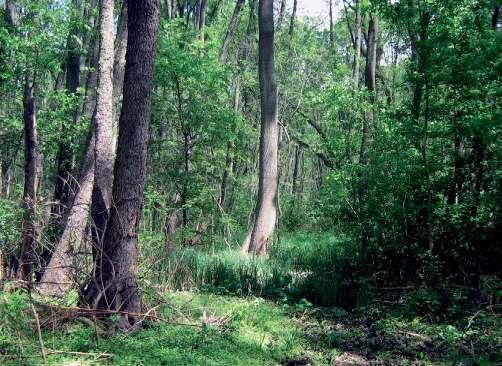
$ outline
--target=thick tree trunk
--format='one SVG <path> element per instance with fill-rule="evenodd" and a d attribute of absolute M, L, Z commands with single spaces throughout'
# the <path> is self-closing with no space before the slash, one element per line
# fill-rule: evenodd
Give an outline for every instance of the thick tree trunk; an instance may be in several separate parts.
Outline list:
<path fill-rule="evenodd" d="M 232 17 L 228 26 L 224 41 L 219 55 L 219 62 L 225 63 L 228 56 L 228 50 L 239 22 L 239 16 L 243 6 L 246 0 L 237 0 Z"/>
<path fill-rule="evenodd" d="M 39 180 L 40 156 L 39 157 L 36 117 L 36 107 L 34 95 L 34 86 L 27 80 L 25 86 L 23 106 L 24 104 L 24 129 L 25 151 L 25 174 L 23 200 L 24 202 L 23 233 L 22 244 L 19 259 L 18 278 L 30 282 L 32 274 L 34 257 L 34 250 L 38 234 L 37 231 L 36 212 L 37 204 L 37 192 Z"/>
<path fill-rule="evenodd" d="M 274 53 L 274 33 L 273 0 L 259 0 L 259 74 L 261 101 L 261 123 L 259 177 L 259 185 L 258 200 L 255 213 L 255 220 L 253 228 L 249 235 L 249 243 L 245 242 L 242 249 L 247 252 L 262 255 L 266 254 L 275 229 L 277 217 L 278 173 L 278 121 L 277 98 L 277 88 L 275 78 Z"/>
<path fill-rule="evenodd" d="M 113 200 L 114 204 L 105 233 L 102 250 L 98 254 L 95 264 L 95 277 L 87 291 L 87 299 L 94 306 L 104 309 L 113 309 L 131 312 L 141 312 L 141 304 L 136 279 L 137 267 L 137 230 L 139 226 L 146 174 L 146 165 L 153 75 L 160 10 L 159 0 L 148 0 L 142 1 L 128 0 L 128 41 L 125 72 L 123 105 L 119 125 L 118 151 L 114 169 Z M 120 323 L 121 328 L 129 328 L 138 321 L 135 317 L 123 316 Z"/>

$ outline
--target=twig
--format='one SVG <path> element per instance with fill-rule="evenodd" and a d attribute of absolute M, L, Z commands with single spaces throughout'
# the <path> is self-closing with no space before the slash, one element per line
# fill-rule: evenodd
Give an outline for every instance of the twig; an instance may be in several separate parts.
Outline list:
<path fill-rule="evenodd" d="M 44 361 L 44 365 L 47 362 L 45 348 L 41 332 L 40 323 L 38 315 L 34 306 L 33 303 L 30 303 L 31 309 L 33 313 L 34 318 L 36 322 L 38 339 L 41 353 Z"/>
<path fill-rule="evenodd" d="M 94 316 L 99 315 L 111 315 L 115 314 L 126 315 L 133 317 L 140 318 L 147 318 L 152 319 L 163 322 L 168 324 L 184 326 L 188 326 L 202 328 L 203 326 L 199 324 L 187 323 L 173 322 L 167 319 L 151 314 L 145 313 L 147 314 L 124 311 L 116 310 L 96 309 L 92 309 L 76 307 L 60 307 L 48 305 L 50 307 L 62 310 L 69 311 L 73 311 L 77 313 L 81 313 L 83 315 L 90 315 Z"/>
<path fill-rule="evenodd" d="M 51 350 L 47 353 L 50 355 L 55 354 L 61 354 L 76 355 L 85 356 L 104 357 L 111 358 L 115 355 L 109 353 L 99 352 L 100 353 L 94 352 L 79 352 L 69 351 L 55 350 Z"/>

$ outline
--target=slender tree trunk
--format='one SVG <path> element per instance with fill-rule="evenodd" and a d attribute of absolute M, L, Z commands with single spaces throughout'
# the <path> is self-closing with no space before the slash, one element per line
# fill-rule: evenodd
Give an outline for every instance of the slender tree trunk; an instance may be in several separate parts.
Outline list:
<path fill-rule="evenodd" d="M 298 0 L 294 0 L 293 7 L 292 15 L 291 15 L 289 31 L 289 35 L 292 36 L 294 32 L 294 30 L 296 19 L 297 6 Z"/>
<path fill-rule="evenodd" d="M 197 29 L 200 33 L 200 39 L 203 43 L 205 39 L 205 35 L 204 31 L 206 20 L 207 0 L 200 0 L 199 5 L 197 21 Z"/>
<path fill-rule="evenodd" d="M 295 196 L 298 192 L 298 180 L 300 172 L 300 168 L 301 162 L 303 158 L 303 152 L 300 146 L 297 145 L 296 148 L 294 160 L 294 166 L 292 180 L 292 185 L 291 194 Z"/>
<path fill-rule="evenodd" d="M 334 46 L 334 27 L 333 8 L 333 0 L 329 0 L 329 18 L 330 26 L 329 30 L 330 38 L 330 47 L 333 48 Z"/>
<path fill-rule="evenodd" d="M 277 20 L 276 30 L 279 31 L 283 23 L 286 10 L 286 0 L 281 0 L 280 8 Z"/>
<path fill-rule="evenodd" d="M 363 128 L 360 153 L 360 163 L 364 165 L 368 164 L 368 149 L 370 141 L 372 124 L 374 119 L 374 115 L 373 104 L 375 103 L 376 85 L 376 64 L 377 60 L 376 56 L 377 42 L 378 25 L 376 17 L 372 16 L 369 23 L 368 34 L 368 42 L 365 75 L 365 80 L 366 86 L 370 94 L 370 108 L 363 122 Z"/>
<path fill-rule="evenodd" d="M 249 245 L 246 241 L 243 246 L 243 251 L 261 255 L 266 255 L 276 224 L 277 217 L 278 173 L 278 125 L 277 88 L 275 78 L 274 53 L 274 33 L 273 0 L 259 0 L 259 74 L 261 101 L 261 129 L 260 142 L 259 185 L 258 200 L 255 213 L 255 222 L 249 238 Z"/>
<path fill-rule="evenodd" d="M 146 174 L 146 164 L 153 76 L 160 11 L 159 0 L 148 0 L 142 1 L 128 0 L 128 40 L 125 69 L 123 106 L 120 119 L 117 156 L 114 169 L 113 204 L 103 242 L 103 248 L 96 261 L 96 274 L 87 294 L 91 304 L 100 308 L 122 310 L 136 313 L 141 311 L 141 303 L 136 279 L 137 267 L 137 230 L 139 226 Z M 129 328 L 139 320 L 132 316 L 122 316 L 120 327 Z"/>
<path fill-rule="evenodd" d="M 354 65 L 353 72 L 354 90 L 357 90 L 359 86 L 360 70 L 360 63 L 361 41 L 361 17 L 360 4 L 360 0 L 355 0 L 355 10 L 356 16 L 355 21 L 354 44 Z"/>
<path fill-rule="evenodd" d="M 368 172 L 363 170 L 367 169 L 369 148 L 371 144 L 373 124 L 374 124 L 374 105 L 376 101 L 376 79 L 377 47 L 378 21 L 376 17 L 372 15 L 369 23 L 368 30 L 365 77 L 365 83 L 370 95 L 370 106 L 363 121 L 363 128 L 362 130 L 359 163 L 364 167 L 359 176 L 360 179 L 358 192 L 359 200 L 361 235 L 361 250 L 362 258 L 365 259 L 370 238 L 369 234 L 369 230 L 367 226 L 367 216 L 366 203 L 368 192 Z"/>
<path fill-rule="evenodd" d="M 20 261 L 18 271 L 18 278 L 30 282 L 32 274 L 34 257 L 34 250 L 38 234 L 37 231 L 36 213 L 37 205 L 37 193 L 39 180 L 40 156 L 39 157 L 36 117 L 36 107 L 34 95 L 34 85 L 31 85 L 27 78 L 25 85 L 24 98 L 24 128 L 25 150 L 25 175 L 23 199 L 24 203 L 23 231 L 22 246 L 20 252 Z"/>
<path fill-rule="evenodd" d="M 167 0 L 165 1 L 166 11 L 166 15 L 167 19 L 172 19 L 173 15 L 172 10 L 172 0 Z M 124 3 L 126 3 L 126 0 L 124 0 Z"/>
<path fill-rule="evenodd" d="M 100 46 L 98 72 L 97 102 L 94 114 L 95 142 L 95 156 L 94 185 L 92 195 L 92 203 L 91 212 L 94 224 L 93 236 L 95 246 L 101 243 L 109 213 L 112 192 L 113 176 L 114 143 L 113 138 L 113 103 L 117 95 L 113 93 L 114 82 L 120 83 L 119 76 L 114 75 L 114 5 L 113 0 L 101 0 L 100 23 Z M 121 51 L 120 45 L 117 50 Z M 120 69 L 120 64 L 116 67 Z M 120 73 L 119 69 L 115 72 Z"/>
<path fill-rule="evenodd" d="M 239 16 L 243 6 L 246 0 L 237 0 L 232 17 L 228 26 L 224 41 L 219 55 L 219 61 L 225 64 L 228 54 L 228 50 L 239 22 Z"/>
<path fill-rule="evenodd" d="M 9 158 L 4 158 L 3 160 L 2 158 L 1 175 L 1 184 L 2 182 L 1 197 L 5 199 L 9 197 L 10 193 L 11 171 L 12 160 Z"/>

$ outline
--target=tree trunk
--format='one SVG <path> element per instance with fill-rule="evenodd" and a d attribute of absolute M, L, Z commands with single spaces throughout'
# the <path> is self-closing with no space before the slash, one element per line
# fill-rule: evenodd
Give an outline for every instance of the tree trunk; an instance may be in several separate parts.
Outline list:
<path fill-rule="evenodd" d="M 108 215 L 112 181 L 112 171 L 114 147 L 112 142 L 113 126 L 113 89 L 112 78 L 114 53 L 113 48 L 114 37 L 113 10 L 114 4 L 113 0 L 101 0 L 100 5 L 100 43 L 97 79 L 96 104 L 85 157 L 80 176 L 77 192 L 67 218 L 64 230 L 41 281 L 40 291 L 45 294 L 59 296 L 63 295 L 72 287 L 74 278 L 73 267 L 73 246 L 81 244 L 88 215 L 91 196 L 93 201 L 93 218 L 97 228 L 93 234 L 101 238 L 99 229 L 105 226 Z"/>
<path fill-rule="evenodd" d="M 113 161 L 115 152 L 113 138 L 113 107 L 114 97 L 117 98 L 113 91 L 115 80 L 119 86 L 120 82 L 114 72 L 120 73 L 119 69 L 114 71 L 114 0 L 101 0 L 100 23 L 100 46 L 98 70 L 98 82 L 96 104 L 94 115 L 95 141 L 95 159 L 94 182 L 91 212 L 94 224 L 93 231 L 94 244 L 99 245 L 102 240 L 109 214 L 113 180 Z M 119 53 L 122 48 L 118 47 Z"/>
<path fill-rule="evenodd" d="M 286 10 L 286 0 L 281 0 L 280 8 L 277 20 L 276 30 L 279 31 L 282 25 L 282 21 L 283 22 Z"/>
<path fill-rule="evenodd" d="M 94 146 L 95 142 L 93 125 L 91 127 L 89 138 L 87 144 L 86 153 L 79 178 L 79 182 L 72 206 L 68 211 L 66 220 L 64 230 L 53 252 L 50 260 L 40 281 L 39 290 L 43 295 L 60 297 L 65 295 L 76 284 L 75 277 L 74 249 L 82 243 L 89 210 L 94 179 Z"/>
<path fill-rule="evenodd" d="M 2 185 L 1 192 L 1 196 L 4 200 L 5 199 L 9 198 L 10 193 L 11 171 L 12 160 L 9 158 L 4 158 L 3 160 L 2 158 L 1 175 L 1 181 Z"/>
<path fill-rule="evenodd" d="M 295 23 L 296 21 L 297 3 L 299 1 L 295 0 L 294 0 L 293 7 L 293 9 L 291 17 L 289 31 L 289 35 L 292 36 L 294 32 Z"/>
<path fill-rule="evenodd" d="M 275 78 L 274 55 L 274 33 L 273 0 L 259 0 L 259 76 L 261 100 L 261 125 L 260 148 L 259 184 L 258 200 L 255 213 L 255 222 L 249 238 L 249 243 L 245 242 L 242 249 L 247 252 L 262 255 L 266 254 L 276 225 L 277 215 L 278 175 L 278 121 L 277 98 L 277 88 Z"/>
<path fill-rule="evenodd" d="M 37 194 L 39 179 L 40 158 L 38 148 L 38 142 L 36 120 L 36 107 L 34 95 L 34 86 L 29 84 L 28 77 L 25 84 L 24 99 L 24 129 L 25 151 L 25 171 L 23 199 L 24 203 L 23 231 L 22 246 L 20 252 L 20 261 L 18 271 L 18 278 L 27 281 L 31 281 L 34 257 L 34 249 L 38 235 L 36 218 Z"/>
<path fill-rule="evenodd" d="M 378 26 L 377 17 L 372 16 L 369 23 L 368 32 L 368 40 L 365 75 L 365 83 L 370 95 L 370 108 L 363 122 L 363 128 L 360 155 L 360 163 L 364 165 L 368 164 L 368 146 L 370 142 L 371 134 L 371 130 L 374 118 L 373 104 L 375 103 L 376 95 L 376 64 L 377 60 L 376 55 Z"/>
<path fill-rule="evenodd" d="M 300 146 L 298 145 L 297 144 L 294 159 L 294 166 L 293 170 L 292 183 L 291 193 L 294 197 L 298 192 L 298 179 L 300 172 L 300 168 L 301 162 L 303 158 L 303 152 Z"/>
<path fill-rule="evenodd" d="M 359 162 L 364 168 L 359 177 L 360 181 L 358 190 L 359 202 L 361 233 L 361 253 L 363 260 L 365 259 L 370 238 L 369 234 L 369 230 L 367 226 L 367 216 L 366 203 L 368 192 L 368 172 L 364 170 L 367 169 L 369 148 L 371 144 L 373 124 L 374 124 L 374 106 L 376 99 L 376 79 L 377 47 L 378 21 L 376 17 L 372 14 L 368 28 L 365 77 L 365 83 L 370 95 L 370 106 L 363 121 L 363 127 L 361 139 Z"/>
<path fill-rule="evenodd" d="M 125 60 L 127 44 L 127 0 L 123 0 L 121 10 L 119 24 L 115 40 L 115 52 L 113 68 L 113 114 L 114 112 L 113 120 L 117 121 L 120 114 L 120 100 L 122 96 L 124 74 Z"/>
<path fill-rule="evenodd" d="M 207 0 L 200 0 L 199 3 L 198 13 L 197 20 L 197 29 L 200 33 L 200 39 L 203 43 L 204 42 L 205 36 L 204 30 L 206 21 L 206 19 Z"/>
<path fill-rule="evenodd" d="M 160 12 L 159 0 L 134 1 L 128 0 L 128 40 L 124 81 L 123 106 L 120 119 L 117 156 L 114 169 L 113 201 L 115 205 L 111 211 L 103 242 L 103 246 L 95 262 L 95 276 L 87 291 L 87 299 L 94 307 L 132 312 L 141 312 L 141 304 L 136 279 L 137 267 L 137 230 L 139 226 L 146 174 L 147 151 L 156 43 Z M 122 316 L 119 327 L 128 328 L 137 323 L 136 317 Z"/>
<path fill-rule="evenodd" d="M 224 41 L 219 55 L 219 61 L 225 64 L 228 54 L 228 50 L 239 22 L 239 16 L 243 6 L 246 0 L 237 0 L 232 17 L 228 26 Z"/>
<path fill-rule="evenodd" d="M 360 4 L 360 0 L 355 0 L 355 10 L 356 16 L 355 21 L 354 44 L 354 65 L 353 74 L 354 90 L 357 90 L 359 86 L 360 70 L 360 63 L 361 41 L 361 17 Z"/>
<path fill-rule="evenodd" d="M 330 47 L 333 48 L 334 46 L 334 27 L 333 8 L 333 0 L 329 0 L 329 20 L 330 26 L 329 30 L 330 40 Z"/>

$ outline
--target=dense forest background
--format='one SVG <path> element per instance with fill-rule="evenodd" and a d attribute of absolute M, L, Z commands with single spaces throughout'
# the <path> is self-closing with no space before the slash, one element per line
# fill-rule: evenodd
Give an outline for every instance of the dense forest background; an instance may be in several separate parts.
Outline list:
<path fill-rule="evenodd" d="M 28 365 L 32 354 L 57 364 L 77 351 L 107 365 L 109 354 L 130 346 L 97 334 L 100 327 L 142 333 L 142 323 L 201 319 L 204 331 L 185 334 L 183 325 L 147 331 L 143 345 L 162 334 L 171 340 L 182 335 L 195 351 L 179 345 L 148 362 L 140 352 L 115 361 L 119 364 L 216 364 L 418 364 L 495 364 L 499 362 L 502 241 L 502 27 L 501 4 L 494 0 L 328 0 L 322 18 L 297 15 L 301 0 L 206 0 L 188 1 L 6 0 L 0 10 L 0 156 L 1 160 L 0 249 L 1 317 L 0 358 Z M 256 350 L 228 341 L 227 327 L 261 326 L 271 319 L 277 322 L 256 331 Z M 272 333 L 292 327 L 297 332 L 289 344 L 286 335 Z M 89 349 L 74 346 L 89 339 L 97 343 Z M 48 342 L 67 351 L 46 351 Z M 306 323 L 319 325 L 317 339 Z M 68 324 L 82 318 L 90 320 L 71 328 Z M 135 342 L 133 334 L 120 342 Z M 211 303 L 218 304 L 209 317 Z M 286 323 L 294 317 L 300 325 Z M 269 340 L 261 333 L 272 332 Z"/>

